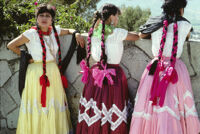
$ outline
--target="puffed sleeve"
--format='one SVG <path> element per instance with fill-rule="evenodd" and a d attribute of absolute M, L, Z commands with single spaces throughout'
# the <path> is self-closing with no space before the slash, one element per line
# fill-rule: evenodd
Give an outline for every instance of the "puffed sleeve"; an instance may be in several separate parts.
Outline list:
<path fill-rule="evenodd" d="M 60 35 L 61 31 L 60 25 L 58 25 L 56 26 L 55 27 L 57 31 L 58 35 Z"/>
<path fill-rule="evenodd" d="M 182 33 L 182 36 L 180 38 L 185 41 L 185 40 L 187 36 L 191 30 L 192 28 L 192 26 L 189 22 L 185 21 L 181 21 L 180 24 L 182 25 L 179 25 L 179 30 L 181 31 L 177 31 Z"/>
<path fill-rule="evenodd" d="M 185 27 L 182 27 L 186 34 L 188 35 L 192 28 L 192 25 L 191 24 L 187 22 L 183 22 L 185 23 L 184 26 Z"/>
<path fill-rule="evenodd" d="M 114 31 L 115 36 L 116 40 L 121 41 L 125 40 L 128 34 L 128 31 L 124 29 L 120 28 L 115 28 Z"/>
<path fill-rule="evenodd" d="M 35 31 L 35 29 L 30 29 L 28 30 L 27 30 L 22 34 L 31 41 L 34 37 Z"/>

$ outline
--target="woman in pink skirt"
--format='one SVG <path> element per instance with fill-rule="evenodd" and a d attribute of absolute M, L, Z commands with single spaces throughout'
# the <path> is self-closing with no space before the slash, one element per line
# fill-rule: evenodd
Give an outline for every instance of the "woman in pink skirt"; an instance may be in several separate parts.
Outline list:
<path fill-rule="evenodd" d="M 130 134 L 198 134 L 200 131 L 200 125 L 197 112 L 195 107 L 190 79 L 187 69 L 185 65 L 179 58 L 182 53 L 184 43 L 190 32 L 192 27 L 190 23 L 186 19 L 182 17 L 187 1 L 185 0 L 165 0 L 165 1 L 162 7 L 163 9 L 163 14 L 158 17 L 150 18 L 145 25 L 142 26 L 140 30 L 141 32 L 140 37 L 145 38 L 151 35 L 152 41 L 152 50 L 155 57 L 150 63 L 145 70 L 142 76 L 135 100 L 135 104 L 130 129 Z"/>
<path fill-rule="evenodd" d="M 78 134 L 128 134 L 127 119 L 127 114 L 128 92 L 127 82 L 126 77 L 122 69 L 119 65 L 122 57 L 123 51 L 123 40 L 135 40 L 139 39 L 139 35 L 132 33 L 128 33 L 128 31 L 120 28 L 114 28 L 117 24 L 120 11 L 115 5 L 107 4 L 103 7 L 101 12 L 96 12 L 93 24 L 90 30 L 88 40 L 88 54 L 87 61 L 82 61 L 80 65 L 83 71 L 83 75 L 82 80 L 85 84 L 82 95 L 80 99 L 80 104 L 78 122 L 76 132 Z M 90 68 L 89 65 L 89 60 L 91 54 L 93 58 L 97 63 Z"/>

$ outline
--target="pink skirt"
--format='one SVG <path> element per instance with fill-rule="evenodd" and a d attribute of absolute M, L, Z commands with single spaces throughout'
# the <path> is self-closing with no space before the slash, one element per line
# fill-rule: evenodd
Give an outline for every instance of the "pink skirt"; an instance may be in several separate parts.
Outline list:
<path fill-rule="evenodd" d="M 146 68 L 142 76 L 138 90 L 136 95 L 135 102 L 134 111 L 132 115 L 132 119 L 130 129 L 130 134 L 198 134 L 200 131 L 200 124 L 194 102 L 193 94 L 191 86 L 189 74 L 185 65 L 181 60 L 177 59 L 176 63 L 175 68 L 178 74 L 178 82 L 174 84 L 170 83 L 168 86 L 163 107 L 152 105 L 152 101 L 150 101 L 151 86 L 153 79 L 153 75 L 148 75 L 149 71 Z M 169 60 L 166 61 L 169 63 Z"/>
<path fill-rule="evenodd" d="M 127 121 L 127 113 L 128 93 L 128 89 L 126 77 L 122 69 L 119 65 L 108 65 L 108 68 L 114 68 L 117 74 L 116 76 L 112 77 L 114 83 L 113 85 L 109 85 L 105 78 L 102 88 L 97 87 L 99 86 L 94 85 L 94 80 L 92 76 L 91 72 L 89 72 L 89 77 L 87 82 L 84 87 L 82 96 L 80 99 L 80 104 L 78 121 L 77 125 L 76 134 L 127 134 L 128 132 Z M 98 67 L 95 65 L 92 68 Z"/>

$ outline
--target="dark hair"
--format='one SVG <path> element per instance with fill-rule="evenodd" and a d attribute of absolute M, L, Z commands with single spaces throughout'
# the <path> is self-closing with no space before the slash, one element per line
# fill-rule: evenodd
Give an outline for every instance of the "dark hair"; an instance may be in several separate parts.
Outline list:
<path fill-rule="evenodd" d="M 101 15 L 101 19 L 105 21 L 112 15 L 121 14 L 121 13 L 120 9 L 116 6 L 112 4 L 105 4 L 102 8 Z"/>
<path fill-rule="evenodd" d="M 46 12 L 51 14 L 51 15 L 54 20 L 56 12 L 55 11 L 55 7 L 49 4 L 42 3 L 44 4 L 40 4 L 36 9 L 36 10 L 35 14 L 37 18 L 39 14 L 44 13 Z"/>
<path fill-rule="evenodd" d="M 106 64 L 107 60 L 107 57 L 105 53 L 105 46 L 104 44 L 105 40 L 104 36 L 105 32 L 105 21 L 112 15 L 121 14 L 121 13 L 120 9 L 116 6 L 112 4 L 106 4 L 103 6 L 101 11 L 97 11 L 94 13 L 94 17 L 92 26 L 88 34 L 89 34 L 88 37 L 88 49 L 87 64 L 89 67 L 89 60 L 91 52 L 90 53 L 91 38 L 93 33 L 94 27 L 97 21 L 97 20 L 101 19 L 101 22 L 103 26 L 102 27 L 102 31 L 101 46 L 102 52 L 101 56 L 101 60 L 99 60 L 104 62 L 102 63 Z"/>
<path fill-rule="evenodd" d="M 165 0 L 165 1 L 162 6 L 163 10 L 167 15 L 173 16 L 176 15 L 174 16 L 179 16 L 180 14 L 180 10 L 181 8 L 185 8 L 187 4 L 187 0 Z"/>

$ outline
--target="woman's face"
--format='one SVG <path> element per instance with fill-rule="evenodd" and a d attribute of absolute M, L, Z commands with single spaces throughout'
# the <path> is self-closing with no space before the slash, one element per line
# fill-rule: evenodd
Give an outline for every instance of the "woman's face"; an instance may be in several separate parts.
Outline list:
<path fill-rule="evenodd" d="M 117 26 L 119 18 L 118 12 L 116 15 L 111 15 L 110 18 L 110 23 L 115 26 Z"/>
<path fill-rule="evenodd" d="M 52 17 L 50 13 L 46 12 L 42 13 L 40 13 L 37 18 L 37 22 L 40 27 L 43 28 L 47 28 L 52 25 Z"/>

